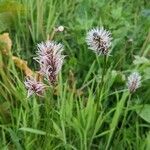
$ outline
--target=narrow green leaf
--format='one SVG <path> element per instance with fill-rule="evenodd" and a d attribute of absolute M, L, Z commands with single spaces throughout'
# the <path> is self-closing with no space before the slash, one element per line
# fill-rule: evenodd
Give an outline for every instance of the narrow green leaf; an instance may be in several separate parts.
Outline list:
<path fill-rule="evenodd" d="M 23 127 L 24 128 L 20 128 L 19 130 L 32 133 L 36 134 L 45 135 L 46 135 L 46 132 L 36 129 Z"/>

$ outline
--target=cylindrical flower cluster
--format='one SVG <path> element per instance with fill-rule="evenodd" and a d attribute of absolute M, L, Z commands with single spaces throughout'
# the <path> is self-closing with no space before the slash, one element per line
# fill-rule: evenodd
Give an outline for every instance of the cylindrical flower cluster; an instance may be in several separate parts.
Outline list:
<path fill-rule="evenodd" d="M 27 88 L 28 92 L 28 93 L 27 97 L 29 97 L 33 94 L 35 94 L 39 96 L 43 96 L 42 95 L 46 86 L 41 82 L 38 82 L 35 78 L 31 77 L 27 77 L 24 83 L 26 88 Z"/>
<path fill-rule="evenodd" d="M 87 44 L 89 47 L 89 49 L 93 50 L 96 54 L 101 55 L 101 54 L 104 55 L 108 55 L 110 53 L 109 49 L 111 45 L 111 39 L 112 41 L 111 34 L 108 30 L 107 32 L 103 27 L 101 28 L 95 28 L 90 30 L 87 34 L 86 40 Z"/>
<path fill-rule="evenodd" d="M 40 69 L 39 73 L 43 76 L 48 80 L 50 84 L 54 86 L 56 82 L 57 78 L 57 76 L 62 67 L 64 58 L 64 55 L 62 55 L 63 48 L 62 44 L 59 44 L 53 41 L 48 41 L 38 44 L 37 48 L 38 47 L 37 57 L 34 59 L 37 60 L 40 65 Z M 28 77 L 25 82 L 25 85 L 28 91 L 28 97 L 32 95 L 34 93 L 39 96 L 41 96 L 42 95 L 44 90 L 46 86 L 41 82 L 37 81 L 36 79 L 32 77 Z"/>
<path fill-rule="evenodd" d="M 55 84 L 57 80 L 57 76 L 61 69 L 63 64 L 64 58 L 66 56 L 62 55 L 63 49 L 63 45 L 59 43 L 57 43 L 53 41 L 45 41 L 47 42 L 42 42 L 37 45 L 38 50 L 37 53 L 37 57 L 34 59 L 39 63 L 40 67 L 39 73 L 49 81 L 50 85 L 55 86 Z M 101 55 L 109 55 L 110 51 L 111 41 L 112 39 L 111 34 L 108 30 L 107 32 L 103 27 L 101 28 L 95 28 L 90 30 L 87 34 L 86 41 L 90 49 L 94 51 L 96 54 Z M 34 93 L 40 96 L 42 95 L 44 90 L 46 86 L 41 82 L 37 81 L 35 78 L 31 77 L 29 78 L 27 78 L 25 82 L 25 85 L 28 90 L 28 97 L 32 95 Z M 127 85 L 130 92 L 131 93 L 135 92 L 140 86 L 141 84 L 141 77 L 138 72 L 133 72 L 128 78 L 128 80 Z M 62 26 L 58 28 L 62 32 L 64 28 Z"/>
<path fill-rule="evenodd" d="M 39 56 L 35 59 L 39 62 L 40 66 L 40 73 L 48 79 L 51 85 L 54 85 L 56 81 L 56 78 L 58 74 L 61 69 L 62 65 L 63 65 L 64 55 L 62 55 L 63 48 L 62 44 L 57 44 L 56 42 L 52 41 L 46 41 L 48 42 L 43 42 L 39 44 L 38 45 L 38 50 L 37 55 Z"/>
<path fill-rule="evenodd" d="M 127 84 L 128 88 L 131 93 L 135 92 L 140 86 L 141 84 L 141 77 L 138 72 L 134 72 L 128 77 L 128 81 Z"/>

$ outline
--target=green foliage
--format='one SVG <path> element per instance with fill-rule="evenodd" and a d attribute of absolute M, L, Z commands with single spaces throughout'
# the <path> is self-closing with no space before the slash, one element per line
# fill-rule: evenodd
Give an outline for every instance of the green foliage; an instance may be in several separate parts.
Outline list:
<path fill-rule="evenodd" d="M 6 0 L 1 2 L 0 3 L 0 33 L 10 29 L 11 27 L 11 29 L 14 28 L 14 20 L 15 22 L 18 14 L 19 14 L 23 15 L 25 12 L 25 7 L 21 4 L 18 2 L 10 0 Z"/>
<path fill-rule="evenodd" d="M 150 105 L 149 104 L 145 104 L 142 108 L 138 109 L 137 110 L 138 115 L 146 121 L 150 123 Z"/>
<path fill-rule="evenodd" d="M 98 150 L 96 149 L 104 150 L 108 149 L 117 150 L 141 150 L 150 149 L 150 134 L 149 130 L 150 126 L 149 110 L 150 100 L 150 63 L 149 59 L 150 55 L 150 17 L 149 12 L 150 4 L 148 0 L 143 1 L 141 0 L 79 0 L 18 0 L 14 1 L 0 0 L 0 32 L 9 31 L 13 43 L 12 54 L 18 56 L 27 60 L 32 69 L 37 70 L 36 64 L 32 59 L 35 55 L 37 43 L 46 40 L 48 36 L 52 34 L 53 28 L 63 24 L 65 28 L 64 32 L 55 34 L 54 40 L 64 43 L 66 57 L 62 72 L 60 73 L 58 83 L 56 95 L 53 89 L 49 88 L 43 97 L 34 96 L 27 98 L 27 92 L 24 85 L 24 76 L 22 72 L 16 68 L 13 61 L 10 56 L 5 56 L 0 53 L 0 145 L 0 149 L 18 149 L 16 150 L 26 149 L 69 150 Z M 108 60 L 103 85 L 101 82 L 103 67 L 103 56 L 97 57 L 87 48 L 85 41 L 86 32 L 90 29 L 97 26 L 103 26 L 111 31 L 113 38 L 112 53 Z M 126 83 L 127 75 L 136 70 L 142 75 L 142 85 L 134 94 L 130 95 L 126 89 Z M 4 48 L 2 43 L 1 43 L 0 49 Z"/>

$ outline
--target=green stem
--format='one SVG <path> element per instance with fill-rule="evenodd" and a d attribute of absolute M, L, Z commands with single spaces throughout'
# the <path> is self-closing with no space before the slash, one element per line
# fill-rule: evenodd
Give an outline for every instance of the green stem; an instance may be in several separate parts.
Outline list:
<path fill-rule="evenodd" d="M 100 85 L 97 86 L 97 91 L 96 89 L 97 93 L 97 97 L 96 95 L 97 99 L 97 107 L 100 108 L 101 106 L 100 102 L 102 97 L 104 82 L 104 78 L 107 71 L 107 55 L 104 55 L 103 60 L 103 65 L 102 76 L 101 80 Z M 99 65 L 100 68 L 100 66 L 99 62 L 98 57 L 96 57 Z"/>
<path fill-rule="evenodd" d="M 129 108 L 131 98 L 131 94 L 129 94 L 129 97 L 127 103 L 126 109 L 124 115 L 124 117 L 122 122 L 121 129 L 122 129 L 125 124 L 125 123 L 127 116 Z"/>
<path fill-rule="evenodd" d="M 104 85 L 104 78 L 107 71 L 107 56 L 105 55 L 103 59 L 103 65 L 102 76 L 99 89 L 100 89 L 98 93 L 98 97 L 97 100 L 98 98 L 97 104 L 98 102 L 98 108 L 99 108 L 101 104 L 100 103 L 102 97 Z M 99 100 L 100 100 L 100 101 L 99 102 Z"/>
<path fill-rule="evenodd" d="M 127 101 L 127 103 L 126 108 L 124 113 L 124 117 L 121 125 L 119 135 L 117 136 L 117 140 L 118 141 L 120 136 L 121 134 L 121 132 L 126 123 L 128 111 L 129 111 L 129 107 L 131 98 L 131 94 L 130 93 Z M 118 142 L 117 142 L 116 146 L 118 145 Z"/>
<path fill-rule="evenodd" d="M 113 116 L 112 121 L 110 125 L 110 132 L 107 143 L 105 150 L 109 150 L 110 148 L 110 146 L 113 136 L 118 125 L 119 120 L 122 113 L 122 111 L 124 107 L 126 100 L 129 94 L 128 91 L 126 92 L 124 92 L 121 99 L 117 104 L 116 106 L 116 110 Z"/>
<path fill-rule="evenodd" d="M 103 69 L 101 81 L 101 86 L 103 86 L 104 82 L 104 78 L 107 68 L 107 56 L 105 54 L 103 62 Z M 101 87 L 101 89 L 102 89 L 102 88 Z"/>

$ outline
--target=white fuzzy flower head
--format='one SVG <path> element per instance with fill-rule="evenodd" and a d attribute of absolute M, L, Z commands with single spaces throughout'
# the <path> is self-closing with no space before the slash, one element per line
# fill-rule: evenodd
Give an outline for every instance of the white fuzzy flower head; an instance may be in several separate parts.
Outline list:
<path fill-rule="evenodd" d="M 60 26 L 55 30 L 58 32 L 63 32 L 64 30 L 64 26 Z"/>
<path fill-rule="evenodd" d="M 141 77 L 138 72 L 133 72 L 128 78 L 128 83 L 127 84 L 128 88 L 131 93 L 135 92 L 140 86 L 141 84 Z"/>
<path fill-rule="evenodd" d="M 62 67 L 64 58 L 64 55 L 62 55 L 63 48 L 62 44 L 59 44 L 53 41 L 45 41 L 47 42 L 43 42 L 39 44 L 38 45 L 38 51 L 37 55 L 38 53 L 37 61 L 39 62 L 40 66 L 40 73 L 42 74 L 49 80 L 50 84 L 54 85 L 56 81 L 56 78 L 58 74 Z"/>
<path fill-rule="evenodd" d="M 95 28 L 90 30 L 87 34 L 86 40 L 87 44 L 89 47 L 89 49 L 93 50 L 96 54 L 101 55 L 101 54 L 104 55 L 109 55 L 110 52 L 109 49 L 111 45 L 111 39 L 112 41 L 111 34 L 108 30 L 107 32 L 103 27 L 101 28 Z"/>
<path fill-rule="evenodd" d="M 29 97 L 34 94 L 39 95 L 37 96 L 42 96 L 43 93 L 46 86 L 41 82 L 36 81 L 36 79 L 32 77 L 27 77 L 24 83 L 26 88 L 27 88 L 28 92 L 28 93 L 27 97 Z"/>

